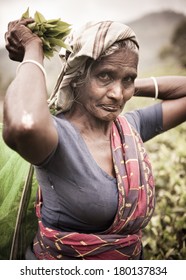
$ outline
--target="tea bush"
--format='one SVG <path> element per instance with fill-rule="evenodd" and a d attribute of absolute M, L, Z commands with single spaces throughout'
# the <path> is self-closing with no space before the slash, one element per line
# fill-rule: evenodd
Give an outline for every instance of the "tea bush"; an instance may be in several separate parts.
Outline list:
<path fill-rule="evenodd" d="M 177 260 L 186 259 L 186 182 L 186 123 L 183 124 L 169 131 L 158 136 L 146 143 L 146 146 L 150 156 L 153 166 L 156 184 L 156 206 L 154 214 L 149 224 L 145 230 L 143 239 L 145 259 L 172 259 Z"/>

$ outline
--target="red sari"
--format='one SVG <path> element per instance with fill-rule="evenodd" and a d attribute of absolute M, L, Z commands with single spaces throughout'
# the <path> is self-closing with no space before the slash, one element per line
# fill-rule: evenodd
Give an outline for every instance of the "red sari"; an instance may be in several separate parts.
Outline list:
<path fill-rule="evenodd" d="M 38 259 L 56 259 L 60 260 L 65 259 L 107 260 L 140 259 L 142 247 L 141 240 L 141 229 L 147 225 L 153 213 L 155 201 L 154 196 L 154 182 L 150 163 L 140 136 L 130 125 L 124 117 L 118 117 L 113 124 L 111 139 L 114 166 L 116 175 L 118 191 L 118 208 L 113 223 L 106 231 L 98 233 L 90 234 L 74 232 L 64 232 L 60 230 L 55 230 L 44 226 L 41 219 L 41 212 L 42 200 L 41 191 L 38 192 L 38 202 L 36 206 L 36 213 L 38 217 L 39 225 L 39 229 L 34 241 L 34 253 Z"/>

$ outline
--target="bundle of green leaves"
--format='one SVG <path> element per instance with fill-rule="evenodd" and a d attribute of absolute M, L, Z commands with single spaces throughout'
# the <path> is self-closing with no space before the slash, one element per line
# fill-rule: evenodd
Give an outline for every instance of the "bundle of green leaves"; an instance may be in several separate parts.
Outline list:
<path fill-rule="evenodd" d="M 43 48 L 45 57 L 50 58 L 53 56 L 55 51 L 59 51 L 55 48 L 57 47 L 61 47 L 70 50 L 70 46 L 64 43 L 64 41 L 66 37 L 69 33 L 71 29 L 70 27 L 71 25 L 61 20 L 60 18 L 47 20 L 45 18 L 42 14 L 37 11 L 36 11 L 34 15 L 34 22 L 30 24 L 27 25 L 30 30 L 34 33 L 40 37 L 43 43 Z M 30 18 L 29 9 L 29 7 L 24 14 L 23 12 L 22 18 Z"/>

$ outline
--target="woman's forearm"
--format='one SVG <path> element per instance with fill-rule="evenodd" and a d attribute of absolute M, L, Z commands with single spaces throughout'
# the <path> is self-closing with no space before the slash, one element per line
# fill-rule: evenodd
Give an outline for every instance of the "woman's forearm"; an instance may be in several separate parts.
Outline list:
<path fill-rule="evenodd" d="M 158 99 L 164 100 L 175 99 L 181 98 L 186 96 L 186 77 L 184 76 L 165 76 L 161 77 L 155 77 L 156 81 L 157 81 L 158 91 Z M 152 78 L 143 78 L 141 79 L 136 79 L 135 84 L 135 88 L 136 88 L 135 92 L 135 96 L 139 96 L 155 98 L 155 86 L 154 82 Z"/>
<path fill-rule="evenodd" d="M 4 104 L 4 116 L 3 137 L 8 146 L 15 150 L 28 161 L 35 164 L 42 162 L 54 148 L 57 142 L 57 135 L 47 103 L 47 94 L 45 77 L 41 69 L 34 63 L 23 63 L 19 68 L 16 77 L 9 87 L 6 94 Z M 23 61 L 28 60 L 32 60 L 42 65 L 43 63 L 43 54 L 42 47 L 40 44 L 32 42 L 26 49 L 24 59 Z"/>
<path fill-rule="evenodd" d="M 4 108 L 5 112 L 5 123 L 10 122 L 9 125 L 17 126 L 22 124 L 25 114 L 29 114 L 33 122 L 39 122 L 41 118 L 40 116 L 44 114 L 49 115 L 46 101 L 47 97 L 46 84 L 45 78 L 42 72 L 36 64 L 30 63 L 26 63 L 21 65 L 16 76 L 14 80 L 9 87 L 6 94 L 5 99 L 5 104 Z M 37 43 L 32 43 L 25 52 L 24 60 L 30 59 L 35 61 L 43 65 L 43 59 L 42 46 Z"/>

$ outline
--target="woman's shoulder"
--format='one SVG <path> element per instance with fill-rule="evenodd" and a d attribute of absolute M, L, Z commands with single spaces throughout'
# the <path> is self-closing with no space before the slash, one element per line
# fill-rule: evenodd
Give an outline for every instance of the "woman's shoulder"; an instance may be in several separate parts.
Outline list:
<path fill-rule="evenodd" d="M 66 119 L 64 114 L 62 113 L 61 113 L 54 116 L 53 117 L 54 123 L 56 127 L 59 134 L 63 133 L 61 134 L 65 135 L 64 134 L 68 136 L 69 135 L 73 135 L 73 136 L 77 135 L 78 137 L 78 132 L 76 128 L 71 122 Z"/>
<path fill-rule="evenodd" d="M 153 105 L 152 105 L 125 113 L 124 116 L 130 124 L 131 125 L 135 128 L 140 135 L 144 142 L 145 141 L 146 141 L 161 133 L 162 133 L 163 129 L 162 130 L 163 125 L 162 116 L 162 105 L 161 103 L 157 103 Z"/>

